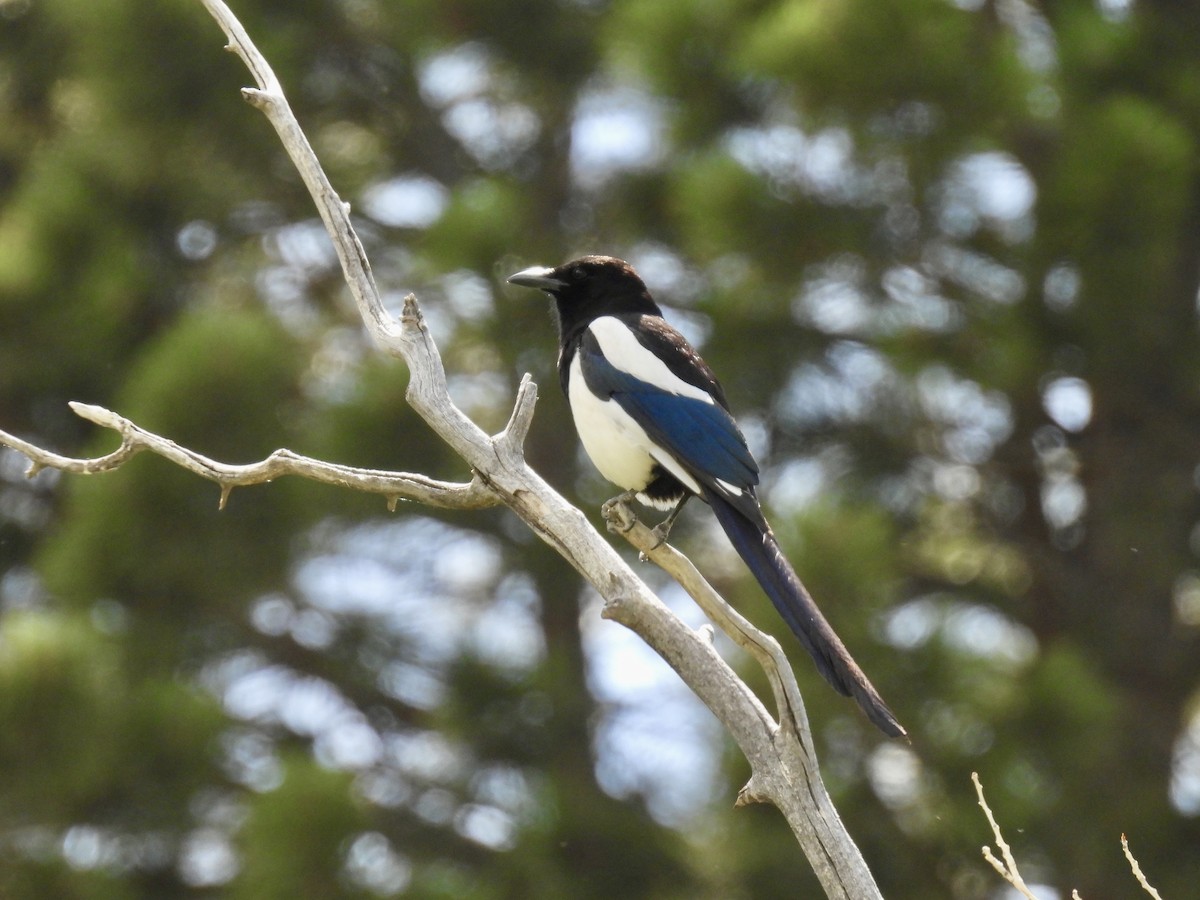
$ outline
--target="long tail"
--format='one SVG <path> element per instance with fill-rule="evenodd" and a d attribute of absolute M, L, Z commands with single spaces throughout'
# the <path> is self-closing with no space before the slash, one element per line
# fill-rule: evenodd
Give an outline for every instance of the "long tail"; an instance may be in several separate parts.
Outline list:
<path fill-rule="evenodd" d="M 761 528 L 714 491 L 704 488 L 704 496 L 733 545 L 785 621 L 814 660 L 820 673 L 839 692 L 854 699 L 874 724 L 891 737 L 905 736 L 906 732 L 825 619 L 782 552 L 772 532 Z"/>

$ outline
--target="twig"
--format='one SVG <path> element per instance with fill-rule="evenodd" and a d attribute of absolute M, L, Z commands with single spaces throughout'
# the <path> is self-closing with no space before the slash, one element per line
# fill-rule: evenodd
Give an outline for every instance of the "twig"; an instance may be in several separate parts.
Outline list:
<path fill-rule="evenodd" d="M 1162 900 L 1161 896 L 1155 888 L 1150 885 L 1137 860 L 1133 855 L 1129 847 L 1126 835 L 1122 833 L 1121 842 L 1123 852 L 1131 867 L 1132 872 L 1140 885 L 1149 895 L 1157 900 Z"/>
<path fill-rule="evenodd" d="M 977 793 L 978 803 L 983 810 L 992 830 L 995 842 L 1003 858 L 1003 862 L 995 857 L 990 847 L 986 845 L 982 848 L 982 854 L 1002 878 L 1012 885 L 1021 895 L 1031 900 L 1038 900 L 1021 877 L 1009 846 L 1003 837 L 1001 831 L 985 798 L 981 782 L 977 773 L 973 772 L 971 776 Z"/>
<path fill-rule="evenodd" d="M 1009 846 L 1005 841 L 998 825 L 985 799 L 983 789 L 978 774 L 973 772 L 971 777 L 977 792 L 979 806 L 982 808 L 992 829 L 994 838 L 1003 858 L 1003 862 L 995 857 L 990 847 L 985 845 L 982 849 L 982 854 L 995 870 L 1023 896 L 1032 900 L 1038 900 L 1021 877 Z M 1121 834 L 1121 843 L 1123 851 L 1140 886 L 1155 900 L 1162 900 L 1161 895 L 1149 883 L 1129 848 L 1126 836 Z M 1071 894 L 1072 900 L 1081 900 L 1078 890 L 1073 890 Z"/>

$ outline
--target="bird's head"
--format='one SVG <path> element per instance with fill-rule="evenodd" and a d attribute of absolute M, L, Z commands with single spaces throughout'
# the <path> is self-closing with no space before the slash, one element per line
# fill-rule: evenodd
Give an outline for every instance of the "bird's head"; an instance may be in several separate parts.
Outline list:
<path fill-rule="evenodd" d="M 600 316 L 633 313 L 661 315 L 640 277 L 627 262 L 613 257 L 592 255 L 575 259 L 554 268 L 531 267 L 516 273 L 508 278 L 509 283 L 542 290 L 554 299 L 564 336 Z"/>

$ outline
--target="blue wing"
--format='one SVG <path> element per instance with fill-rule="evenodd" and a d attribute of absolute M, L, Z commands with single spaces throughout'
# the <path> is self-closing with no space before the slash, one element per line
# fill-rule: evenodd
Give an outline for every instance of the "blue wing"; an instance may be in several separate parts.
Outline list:
<path fill-rule="evenodd" d="M 588 388 L 600 396 L 613 398 L 646 432 L 648 437 L 687 470 L 698 481 L 732 499 L 740 493 L 753 498 L 752 487 L 758 483 L 758 468 L 734 419 L 720 403 L 677 394 L 639 378 L 619 368 L 603 355 L 595 340 L 585 334 L 578 347 L 582 372 Z"/>

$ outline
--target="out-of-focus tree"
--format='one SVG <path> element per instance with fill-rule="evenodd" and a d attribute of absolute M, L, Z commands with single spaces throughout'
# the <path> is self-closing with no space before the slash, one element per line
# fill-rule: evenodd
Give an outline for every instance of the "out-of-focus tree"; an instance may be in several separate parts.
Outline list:
<path fill-rule="evenodd" d="M 592 510 L 610 491 L 579 458 L 553 378 L 553 335 L 542 305 L 504 289 L 501 278 L 523 265 L 595 250 L 629 257 L 719 373 L 766 469 L 764 495 L 800 573 L 915 737 L 911 747 L 886 742 L 820 682 L 791 642 L 834 797 L 888 897 L 988 897 L 997 883 L 977 854 L 987 837 L 967 775 L 979 770 L 1028 878 L 1097 897 L 1128 877 L 1116 840 L 1124 830 L 1163 895 L 1183 896 L 1200 878 L 1200 728 L 1194 704 L 1200 669 L 1198 284 L 1200 13 L 1164 2 L 825 0 L 635 2 L 247 0 L 234 8 L 276 68 L 340 193 L 352 203 L 383 290 L 420 295 L 461 404 L 486 427 L 503 424 L 519 374 L 530 369 L 544 386 L 528 455 L 546 476 Z M 300 896 L 766 898 L 817 890 L 789 834 L 772 810 L 729 810 L 741 769 L 704 716 L 591 606 L 571 572 L 502 512 L 453 514 L 402 508 L 293 480 L 236 493 L 220 513 L 213 487 L 147 458 L 102 479 L 23 477 L 20 457 L 0 454 L 0 664 L 0 893 L 14 897 Z M 265 122 L 236 98 L 245 77 L 198 2 L 0 0 L 0 427 L 76 454 L 109 448 L 67 411 L 70 398 L 104 404 L 205 454 L 245 462 L 282 445 L 341 462 L 463 476 L 403 402 L 404 374 L 366 345 L 320 225 Z M 753 618 L 782 634 L 767 603 L 693 510 L 676 537 Z"/>

